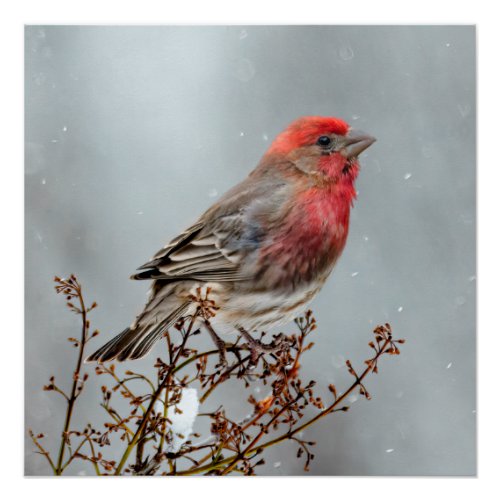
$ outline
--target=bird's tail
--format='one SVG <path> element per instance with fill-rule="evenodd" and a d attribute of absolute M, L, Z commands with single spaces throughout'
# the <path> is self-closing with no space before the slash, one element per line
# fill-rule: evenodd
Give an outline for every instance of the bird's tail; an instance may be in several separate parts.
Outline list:
<path fill-rule="evenodd" d="M 114 360 L 121 361 L 138 359 L 143 357 L 148 354 L 156 341 L 160 339 L 165 331 L 170 327 L 186 312 L 188 305 L 183 304 L 162 321 L 148 324 L 135 324 L 124 330 L 90 356 L 86 358 L 85 362 L 104 362 Z"/>

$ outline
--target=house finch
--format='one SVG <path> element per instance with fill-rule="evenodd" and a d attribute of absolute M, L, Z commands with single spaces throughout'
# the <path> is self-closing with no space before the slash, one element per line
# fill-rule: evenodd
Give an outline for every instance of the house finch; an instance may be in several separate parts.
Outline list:
<path fill-rule="evenodd" d="M 153 280 L 146 306 L 131 325 L 89 357 L 86 361 L 100 361 L 136 359 L 145 356 L 164 332 L 181 318 L 194 314 L 196 305 L 192 298 L 197 291 L 210 289 L 210 297 L 220 309 L 212 320 L 200 318 L 222 351 L 224 344 L 216 332 L 240 331 L 253 348 L 266 348 L 249 333 L 286 323 L 302 313 L 320 289 L 331 272 L 345 245 L 348 233 L 350 208 L 356 196 L 354 183 L 359 171 L 358 155 L 375 141 L 373 137 L 351 129 L 346 122 L 336 117 L 301 117 L 289 125 L 273 142 L 255 169 L 202 215 L 199 220 L 158 252 L 131 277 L 138 280 Z"/>

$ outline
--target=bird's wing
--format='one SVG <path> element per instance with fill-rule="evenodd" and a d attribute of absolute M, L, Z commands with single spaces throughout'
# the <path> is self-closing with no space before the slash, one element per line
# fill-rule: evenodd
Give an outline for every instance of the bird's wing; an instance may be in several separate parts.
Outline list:
<path fill-rule="evenodd" d="M 133 279 L 150 279 L 171 280 L 192 279 L 206 281 L 235 281 L 247 279 L 249 275 L 248 266 L 243 266 L 242 261 L 246 255 L 257 249 L 265 235 L 265 231 L 261 221 L 263 215 L 276 209 L 275 198 L 284 184 L 272 185 L 271 196 L 263 196 L 263 185 L 259 183 L 252 183 L 247 180 L 231 190 L 215 205 L 204 214 L 197 223 L 193 225 L 154 255 L 151 260 L 139 268 L 140 272 L 132 276 Z"/>
<path fill-rule="evenodd" d="M 229 253 L 223 246 L 224 235 L 224 226 L 228 226 L 229 218 L 225 217 L 220 219 L 220 225 L 209 230 L 203 222 L 197 223 L 161 250 L 148 262 L 139 268 L 142 272 L 131 277 L 135 279 L 154 279 L 177 280 L 181 279 L 220 280 L 233 280 L 240 279 L 239 272 L 239 259 L 237 255 Z"/>

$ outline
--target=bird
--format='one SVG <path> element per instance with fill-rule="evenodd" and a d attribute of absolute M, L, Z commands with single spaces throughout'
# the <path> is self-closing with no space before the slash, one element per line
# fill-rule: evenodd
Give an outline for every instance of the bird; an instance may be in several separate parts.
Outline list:
<path fill-rule="evenodd" d="M 130 278 L 137 280 L 151 280 L 151 285 L 147 301 L 142 311 L 129 326 L 86 359 L 87 362 L 127 361 L 144 357 L 167 330 L 180 320 L 195 314 L 196 306 L 192 296 L 209 293 L 218 309 L 213 318 L 198 318 L 219 348 L 222 364 L 225 360 L 224 343 L 219 335 L 240 331 L 254 351 L 276 348 L 255 339 L 255 333 L 286 324 L 303 313 L 324 284 L 342 253 L 348 236 L 350 211 L 356 197 L 355 183 L 360 169 L 358 156 L 376 141 L 372 135 L 353 129 L 344 119 L 330 116 L 304 116 L 293 121 L 273 141 L 254 170 L 241 182 L 228 191 L 193 224 L 162 248 Z"/>

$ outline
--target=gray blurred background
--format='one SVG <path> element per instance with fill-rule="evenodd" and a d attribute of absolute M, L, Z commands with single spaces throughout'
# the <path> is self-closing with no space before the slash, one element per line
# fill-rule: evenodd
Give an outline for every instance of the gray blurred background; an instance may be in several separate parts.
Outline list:
<path fill-rule="evenodd" d="M 380 373 L 367 379 L 372 401 L 353 400 L 350 413 L 332 415 L 306 431 L 305 437 L 318 442 L 310 475 L 472 475 L 476 473 L 475 296 L 475 28 L 470 26 L 378 26 L 58 27 L 26 27 L 26 318 L 25 425 L 46 434 L 45 443 L 54 453 L 62 424 L 63 403 L 55 394 L 40 391 L 51 375 L 68 385 L 76 357 L 65 338 L 79 334 L 78 318 L 65 310 L 64 299 L 53 292 L 53 275 L 78 275 L 88 299 L 100 303 L 90 320 L 101 331 L 94 348 L 128 325 L 143 304 L 148 283 L 129 281 L 128 276 L 255 166 L 275 135 L 300 115 L 335 115 L 376 136 L 379 141 L 362 156 L 362 169 L 357 185 L 359 196 L 352 213 L 350 235 L 343 257 L 313 306 L 319 325 L 315 348 L 303 358 L 302 378 L 315 379 L 322 388 L 333 381 L 342 389 L 350 380 L 343 363 L 349 357 L 358 368 L 369 354 L 368 342 L 374 325 L 390 321 L 396 336 L 407 339 L 400 356 L 381 360 Z M 266 464 L 256 472 L 269 475 L 303 475 L 302 462 L 295 458 L 296 446 L 285 444 L 268 450 Z M 98 405 L 102 380 L 93 377 L 78 404 L 74 427 L 103 422 L 104 412 Z M 236 385 L 214 395 L 206 411 L 225 403 L 236 420 L 249 412 Z M 47 475 L 51 471 L 27 438 L 25 470 L 28 475 Z M 133 370 L 147 370 L 163 348 L 159 345 L 150 357 L 134 363 Z M 67 470 L 71 474 L 93 474 L 90 466 L 81 462 Z M 200 347 L 211 342 L 199 336 Z"/>

